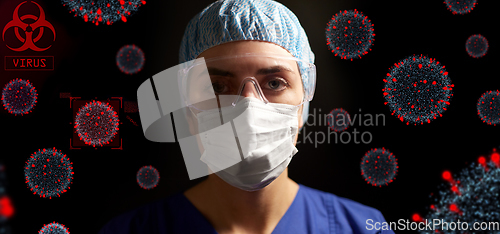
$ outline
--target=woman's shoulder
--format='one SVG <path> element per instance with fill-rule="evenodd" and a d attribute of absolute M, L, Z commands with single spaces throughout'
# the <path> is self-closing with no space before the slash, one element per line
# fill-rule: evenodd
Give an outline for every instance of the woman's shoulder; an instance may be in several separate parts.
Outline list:
<path fill-rule="evenodd" d="M 377 209 L 360 203 L 347 198 L 341 197 L 331 193 L 319 190 L 302 185 L 300 185 L 301 187 L 303 198 L 306 203 L 314 204 L 315 209 L 322 209 L 331 216 L 330 220 L 333 220 L 336 232 L 341 233 L 372 233 L 366 231 L 371 227 L 370 224 L 378 222 L 381 223 L 386 222 L 381 212 Z"/>
<path fill-rule="evenodd" d="M 183 202 L 182 197 L 182 193 L 176 193 L 160 200 L 149 203 L 117 216 L 110 221 L 100 230 L 99 234 L 124 234 L 147 233 L 168 233 L 165 231 L 159 231 L 168 226 L 167 222 L 172 219 L 176 210 L 182 209 Z"/>

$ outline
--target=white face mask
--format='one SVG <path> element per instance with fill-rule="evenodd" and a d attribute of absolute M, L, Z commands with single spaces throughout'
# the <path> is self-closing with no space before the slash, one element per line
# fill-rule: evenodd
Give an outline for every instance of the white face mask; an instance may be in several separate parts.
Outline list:
<path fill-rule="evenodd" d="M 298 113 L 299 106 L 271 103 L 266 104 L 257 99 L 244 97 L 235 107 L 225 107 L 213 110 L 201 112 L 197 116 L 201 141 L 205 150 L 201 157 L 202 161 L 206 163 L 211 171 L 215 173 L 222 179 L 233 186 L 248 191 L 254 191 L 262 189 L 273 181 L 283 172 L 290 162 L 293 155 L 298 152 L 293 142 L 298 131 Z M 221 126 L 221 116 L 224 122 Z"/>

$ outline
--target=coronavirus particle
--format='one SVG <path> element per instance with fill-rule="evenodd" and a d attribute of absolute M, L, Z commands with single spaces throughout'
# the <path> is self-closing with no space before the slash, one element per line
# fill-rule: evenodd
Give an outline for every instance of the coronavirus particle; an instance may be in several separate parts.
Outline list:
<path fill-rule="evenodd" d="M 399 61 L 392 66 L 384 79 L 385 85 L 383 89 L 383 94 L 386 100 L 384 104 L 389 106 L 393 116 L 394 115 L 403 122 L 414 125 L 428 123 L 438 117 L 441 117 L 443 112 L 447 110 L 453 95 L 452 90 L 454 86 L 452 83 L 444 66 L 434 59 L 421 55 L 415 56 L 415 55 Z"/>
<path fill-rule="evenodd" d="M 367 152 L 364 156 L 361 161 L 361 173 L 367 183 L 375 186 L 382 187 L 383 185 L 387 185 L 393 181 L 398 171 L 398 165 L 397 160 L 391 152 L 384 148 L 374 148 Z"/>
<path fill-rule="evenodd" d="M 327 119 L 328 125 L 330 129 L 336 132 L 341 132 L 347 129 L 348 128 L 351 121 L 350 114 L 349 116 L 348 112 L 341 108 L 337 108 L 335 109 L 334 109 L 328 114 Z"/>
<path fill-rule="evenodd" d="M 114 110 L 112 106 L 107 103 L 93 100 L 95 101 L 87 103 L 79 109 L 75 117 L 75 123 L 74 127 L 78 136 L 85 144 L 94 146 L 102 146 L 110 143 L 118 132 L 119 128 L 119 123 L 118 114 Z"/>
<path fill-rule="evenodd" d="M 158 183 L 160 178 L 158 170 L 150 165 L 149 166 L 145 166 L 141 167 L 136 176 L 137 182 L 141 188 L 146 189 L 148 190 L 156 187 Z"/>
<path fill-rule="evenodd" d="M 473 9 L 477 3 L 477 0 L 445 0 L 444 2 L 446 5 L 448 10 L 449 10 L 454 14 L 465 14 L 470 13 L 471 9 L 472 11 Z"/>
<path fill-rule="evenodd" d="M 422 222 L 425 220 L 430 223 L 434 220 L 440 220 L 441 224 L 448 223 L 445 225 L 434 225 L 437 229 L 422 231 L 422 233 L 498 233 L 498 229 L 487 224 L 498 223 L 500 216 L 500 154 L 495 150 L 488 156 L 480 156 L 477 161 L 461 171 L 458 175 L 454 175 L 449 171 L 442 172 L 442 179 L 446 181 L 441 187 L 437 196 L 431 196 L 432 203 L 427 209 L 427 214 L 419 221 L 420 215 L 414 214 L 413 220 Z M 462 225 L 456 225 L 458 219 Z M 471 232 L 463 232 L 463 230 L 471 230 Z M 471 226 L 476 223 L 479 224 L 475 227 Z"/>
<path fill-rule="evenodd" d="M 479 58 L 484 56 L 487 52 L 489 47 L 487 39 L 483 36 L 479 34 L 474 34 L 467 39 L 466 44 L 466 50 L 469 55 L 470 56 L 474 58 Z"/>
<path fill-rule="evenodd" d="M 45 149 L 39 150 L 31 155 L 28 159 L 24 169 L 25 179 L 29 188 L 33 193 L 45 198 L 60 197 L 60 195 L 68 190 L 73 178 L 73 166 L 68 157 L 60 151 L 54 148 Z"/>
<path fill-rule="evenodd" d="M 121 48 L 118 52 L 116 57 L 116 61 L 117 65 L 121 72 L 125 73 L 130 75 L 135 74 L 142 70 L 145 61 L 145 57 L 143 51 L 138 46 L 131 44 L 133 45 L 126 45 Z"/>
<path fill-rule="evenodd" d="M 366 15 L 364 15 L 355 9 L 353 10 L 345 10 L 335 14 L 327 24 L 326 31 L 325 29 L 327 44 L 331 52 L 343 59 L 359 59 L 370 51 L 375 37 L 373 25 Z"/>
<path fill-rule="evenodd" d="M 479 99 L 477 105 L 477 109 L 478 115 L 483 122 L 492 125 L 500 124 L 500 93 L 497 89 L 493 91 L 488 91 L 483 94 Z"/>
<path fill-rule="evenodd" d="M 36 90 L 34 86 L 27 80 L 19 79 L 17 78 L 13 80 L 6 84 L 2 92 L 2 100 L 4 108 L 10 113 L 16 115 L 21 115 L 30 113 L 36 104 L 38 95 Z"/>
<path fill-rule="evenodd" d="M 127 17 L 128 17 L 139 9 L 139 7 L 146 4 L 146 0 L 62 0 L 63 5 L 69 7 L 70 13 L 74 13 L 77 16 L 83 17 L 85 22 L 91 22 L 97 25 L 105 23 L 105 24 L 110 25 L 120 20 L 127 23 Z"/>
<path fill-rule="evenodd" d="M 55 222 L 51 222 L 53 223 L 46 224 L 39 230 L 38 234 L 68 234 L 70 233 L 67 228 L 63 225 Z"/>

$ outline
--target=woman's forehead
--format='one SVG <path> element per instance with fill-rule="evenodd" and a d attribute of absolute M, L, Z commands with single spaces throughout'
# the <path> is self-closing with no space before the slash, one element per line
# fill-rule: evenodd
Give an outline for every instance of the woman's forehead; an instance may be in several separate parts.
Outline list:
<path fill-rule="evenodd" d="M 198 57 L 203 57 L 207 59 L 226 56 L 233 56 L 251 53 L 266 54 L 272 55 L 276 55 L 288 57 L 292 57 L 294 56 L 282 47 L 276 44 L 270 42 L 260 41 L 232 41 L 234 42 L 225 43 L 208 49 L 201 53 Z"/>

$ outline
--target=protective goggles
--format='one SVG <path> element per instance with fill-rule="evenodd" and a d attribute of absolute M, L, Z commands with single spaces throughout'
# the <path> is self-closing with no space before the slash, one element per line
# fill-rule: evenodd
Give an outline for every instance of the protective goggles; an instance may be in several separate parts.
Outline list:
<path fill-rule="evenodd" d="M 222 107 L 235 106 L 242 97 L 255 97 L 266 103 L 279 103 L 297 106 L 313 98 L 315 87 L 316 69 L 314 64 L 292 57 L 264 54 L 245 54 L 243 55 L 212 58 L 204 60 L 200 59 L 187 63 L 179 72 L 180 92 L 186 105 L 200 111 L 210 110 Z"/>
<path fill-rule="evenodd" d="M 165 70 L 155 75 L 141 84 L 137 91 L 139 112 L 144 133 L 148 140 L 160 142 L 175 142 L 171 114 L 184 113 L 188 109 L 197 112 L 219 108 L 235 106 L 243 96 L 249 96 L 261 99 L 264 103 L 279 103 L 297 106 L 312 100 L 314 94 L 316 79 L 316 69 L 314 64 L 293 57 L 265 54 L 242 54 L 244 55 L 212 58 L 208 59 L 200 58 L 183 63 Z M 179 114 L 179 119 L 183 118 L 184 114 Z"/>
<path fill-rule="evenodd" d="M 207 130 L 199 127 L 193 128 L 193 122 L 197 121 L 203 112 L 204 116 L 218 114 L 217 110 L 238 114 L 243 105 L 237 105 L 240 101 L 244 103 L 245 97 L 251 97 L 259 99 L 266 103 L 279 103 L 297 106 L 313 99 L 316 77 L 315 65 L 293 57 L 255 54 L 244 54 L 244 55 L 206 59 L 200 58 L 183 63 L 165 70 L 155 75 L 141 84 L 137 91 L 138 104 L 142 129 L 146 138 L 151 141 L 158 142 L 179 142 L 190 179 L 194 179 L 207 175 L 207 164 L 200 160 L 204 151 L 199 142 L 201 134 Z M 224 129 L 229 133 L 234 134 L 233 127 L 240 127 L 232 124 L 232 120 L 224 118 L 224 121 L 214 121 L 213 126 L 211 122 L 204 124 L 205 127 Z"/>

